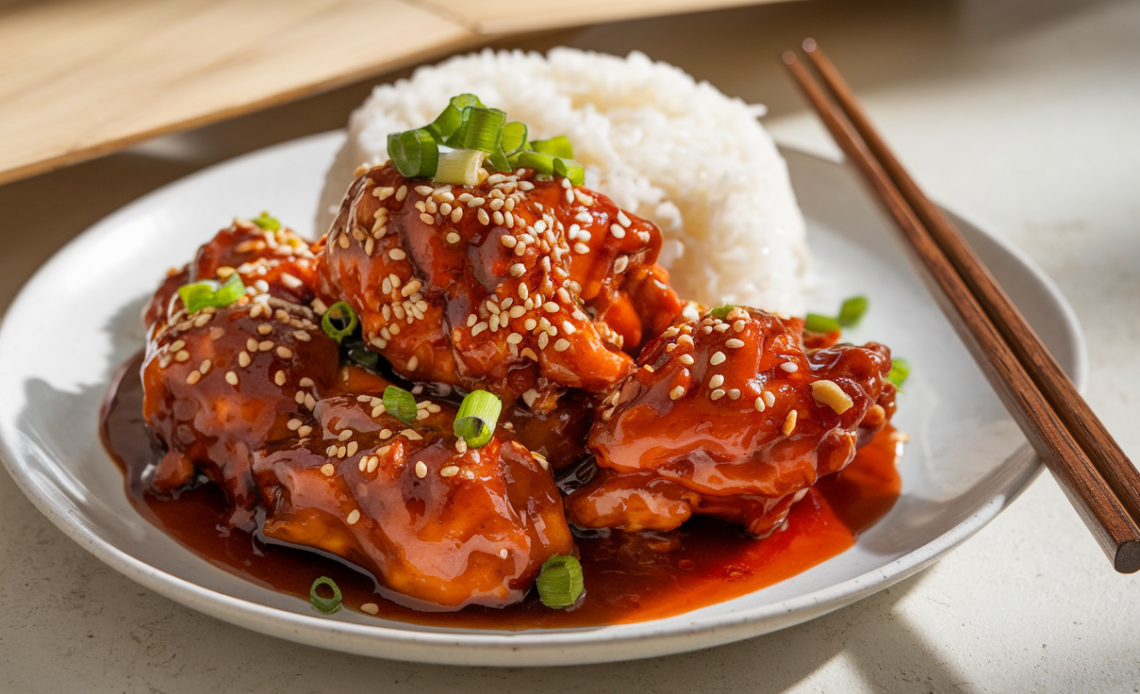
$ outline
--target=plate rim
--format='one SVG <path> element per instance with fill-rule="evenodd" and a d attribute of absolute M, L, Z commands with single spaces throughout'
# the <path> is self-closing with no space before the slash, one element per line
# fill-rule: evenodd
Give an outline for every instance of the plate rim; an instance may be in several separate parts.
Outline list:
<path fill-rule="evenodd" d="M 25 497 L 63 533 L 108 566 L 140 584 L 187 607 L 235 625 L 309 645 L 363 655 L 429 663 L 462 665 L 536 666 L 569 664 L 584 664 L 655 657 L 717 645 L 793 626 L 840 608 L 916 574 L 976 533 L 1018 497 L 1041 472 L 1042 466 L 1025 444 L 1008 458 L 1024 458 L 1006 486 L 974 512 L 926 544 L 882 566 L 808 594 L 731 613 L 690 619 L 682 628 L 653 627 L 662 620 L 576 629 L 508 631 L 450 631 L 342 622 L 282 610 L 219 592 L 163 571 L 98 537 L 93 531 L 37 493 L 21 459 L 6 418 L 0 420 L 0 460 Z M 13 299 L 0 323 L 0 354 L 12 337 L 10 317 L 21 312 L 39 283 L 46 281 L 61 258 L 175 190 L 216 174 L 219 170 L 295 148 L 326 145 L 330 150 L 345 137 L 343 130 L 332 130 L 272 145 L 212 165 L 164 185 L 124 205 L 75 236 L 41 265 Z M 1054 282 L 1026 253 L 970 217 L 947 209 L 950 214 L 975 229 L 1030 273 L 1060 312 L 1074 356 L 1071 376 L 1080 391 L 1086 387 L 1088 368 L 1087 344 L 1074 310 Z M 799 149 L 781 146 L 782 153 L 792 152 L 836 167 L 843 163 Z M 659 645 L 650 652 L 630 652 L 631 645 L 649 640 Z M 485 660 L 488 650 L 498 653 L 495 663 Z M 328 643 L 330 633 L 338 638 L 335 644 Z M 764 622 L 767 626 L 757 630 L 755 622 Z M 693 634 L 701 634 L 697 644 L 692 641 Z M 0 374 L 8 369 L 0 363 Z"/>

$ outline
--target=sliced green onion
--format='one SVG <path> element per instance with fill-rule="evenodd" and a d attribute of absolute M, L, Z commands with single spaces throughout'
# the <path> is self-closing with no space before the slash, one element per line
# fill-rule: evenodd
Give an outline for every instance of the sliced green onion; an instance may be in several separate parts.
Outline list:
<path fill-rule="evenodd" d="M 554 137 L 544 140 L 533 141 L 531 145 L 534 151 L 565 159 L 572 159 L 574 155 L 572 146 L 568 138 L 564 135 Z"/>
<path fill-rule="evenodd" d="M 393 385 L 389 385 L 385 388 L 382 398 L 386 412 L 396 417 L 407 425 L 416 422 L 417 408 L 414 396 L 408 391 Z"/>
<path fill-rule="evenodd" d="M 543 565 L 536 584 L 540 599 L 545 606 L 555 609 L 564 609 L 574 605 L 585 590 L 581 563 L 572 556 L 555 556 L 547 560 Z"/>
<path fill-rule="evenodd" d="M 911 370 L 910 364 L 907 360 L 900 358 L 896 358 L 892 360 L 892 366 L 887 378 L 890 382 L 894 384 L 896 388 L 901 389 L 902 385 L 907 379 Z"/>
<path fill-rule="evenodd" d="M 725 319 L 730 312 L 735 308 L 734 305 L 728 304 L 724 304 L 710 310 L 710 315 L 721 320 Z"/>
<path fill-rule="evenodd" d="M 554 158 L 554 174 L 569 179 L 572 185 L 579 186 L 584 184 L 584 167 L 573 159 Z"/>
<path fill-rule="evenodd" d="M 402 175 L 408 178 L 430 177 L 435 174 L 438 164 L 439 154 L 437 142 L 428 130 L 423 128 L 399 133 L 393 133 L 388 136 L 388 153 Z"/>
<path fill-rule="evenodd" d="M 509 172 L 514 169 L 508 156 L 501 147 L 493 153 L 487 155 L 484 165 L 493 170 L 501 172 Z"/>
<path fill-rule="evenodd" d="M 527 143 L 528 129 L 524 123 L 513 121 L 505 124 L 502 129 L 500 143 L 503 151 L 509 155 L 526 147 Z"/>
<path fill-rule="evenodd" d="M 820 314 L 808 313 L 806 317 L 804 328 L 806 331 L 824 334 L 830 334 L 842 331 L 841 322 L 834 318 Z"/>
<path fill-rule="evenodd" d="M 315 580 L 312 585 L 310 591 L 310 599 L 311 603 L 316 609 L 324 614 L 332 614 L 341 609 L 342 603 L 342 594 L 339 588 L 333 580 L 327 577 L 323 576 Z M 318 589 L 322 586 L 328 586 L 332 591 L 332 598 L 327 598 L 319 594 Z"/>
<path fill-rule="evenodd" d="M 519 153 L 515 161 L 517 166 L 527 168 L 531 168 L 540 173 L 553 175 L 554 171 L 554 158 L 552 155 L 530 151 L 524 151 Z"/>
<path fill-rule="evenodd" d="M 478 448 L 489 442 L 495 430 L 502 408 L 502 402 L 498 396 L 483 390 L 477 390 L 468 394 L 462 402 L 457 413 L 453 428 L 455 436 L 463 438 L 469 447 Z"/>
<path fill-rule="evenodd" d="M 460 111 L 470 107 L 486 108 L 478 96 L 470 93 L 464 93 L 451 98 L 450 105 Z"/>
<path fill-rule="evenodd" d="M 479 184 L 479 177 L 478 173 L 482 166 L 486 153 L 472 148 L 447 151 L 440 156 L 438 167 L 434 177 L 435 182 L 472 186 Z"/>
<path fill-rule="evenodd" d="M 325 333 L 340 344 L 344 338 L 352 334 L 359 324 L 358 318 L 354 310 L 347 302 L 339 301 L 329 307 L 322 318 L 321 325 Z"/>
<path fill-rule="evenodd" d="M 206 280 L 181 286 L 178 290 L 180 296 L 188 312 L 192 314 L 206 307 L 225 308 L 245 294 L 245 287 L 239 274 L 235 272 L 222 284 L 212 280 Z"/>
<path fill-rule="evenodd" d="M 258 218 L 252 219 L 252 223 L 264 230 L 271 231 L 279 231 L 282 227 L 281 222 L 277 219 L 271 216 L 265 211 L 263 211 Z"/>
<path fill-rule="evenodd" d="M 837 321 L 843 327 L 853 327 L 857 325 L 866 312 L 869 306 L 869 299 L 865 296 L 856 296 L 846 299 L 842 304 Z"/>
<path fill-rule="evenodd" d="M 488 153 L 496 151 L 500 145 L 501 132 L 506 120 L 506 113 L 498 109 L 488 108 L 469 107 L 464 110 L 465 120 L 464 129 L 460 146 L 464 149 L 475 149 Z"/>

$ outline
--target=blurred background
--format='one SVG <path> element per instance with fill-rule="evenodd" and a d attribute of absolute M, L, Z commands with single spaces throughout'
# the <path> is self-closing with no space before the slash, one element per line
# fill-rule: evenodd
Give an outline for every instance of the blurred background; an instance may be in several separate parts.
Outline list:
<path fill-rule="evenodd" d="M 389 2 L 399 17 L 368 20 L 375 9 L 359 3 L 157 2 L 52 0 L 38 2 L 0 2 L 0 142 L 10 158 L 0 189 L 0 308 L 52 253 L 99 219 L 139 196 L 216 162 L 293 138 L 341 127 L 374 85 L 407 75 L 416 64 L 484 47 L 541 51 L 560 44 L 623 55 L 635 49 L 678 66 L 732 96 L 769 107 L 762 121 L 782 144 L 837 158 L 838 152 L 787 78 L 778 54 L 813 36 L 841 69 L 892 146 L 931 196 L 1019 246 L 1059 284 L 1083 324 L 1091 358 L 1089 400 L 1128 453 L 1140 454 L 1140 434 L 1133 425 L 1139 392 L 1140 295 L 1140 136 L 1140 2 L 1120 0 L 808 0 L 768 4 L 598 3 L 566 8 L 531 1 L 525 11 L 509 3 Z M 1140 691 L 1140 632 L 1135 577 L 1116 576 L 1047 474 L 995 522 L 929 570 L 846 609 L 792 629 L 707 651 L 627 664 L 531 670 L 466 669 L 387 662 L 322 651 L 232 628 L 153 594 L 104 566 L 65 537 L 32 507 L 6 475 L 0 479 L 0 692 L 405 691 L 741 692 L 772 691 L 915 692 Z M 226 95 L 207 107 L 174 95 L 224 82 Z M 198 36 L 172 74 L 158 68 L 184 32 Z M 138 56 L 155 55 L 155 65 L 138 65 Z"/>

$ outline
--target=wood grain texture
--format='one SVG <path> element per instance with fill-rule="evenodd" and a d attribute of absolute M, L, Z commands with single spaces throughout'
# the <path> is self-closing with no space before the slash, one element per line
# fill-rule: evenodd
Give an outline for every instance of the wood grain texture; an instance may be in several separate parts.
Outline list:
<path fill-rule="evenodd" d="M 950 261 L 844 111 L 833 104 L 813 76 L 789 53 L 785 53 L 784 62 L 836 141 L 895 221 L 915 266 L 933 296 L 1011 414 L 1117 570 L 1125 574 L 1140 570 L 1140 527 L 1095 464 L 1046 397 L 969 286 Z"/>
<path fill-rule="evenodd" d="M 427 0 L 419 0 L 423 6 L 435 7 L 448 16 L 463 22 L 473 30 L 480 33 L 512 33 L 624 20 L 643 17 L 711 10 L 746 5 L 776 2 L 782 0 L 576 0 L 572 3 L 561 0 Z"/>
<path fill-rule="evenodd" d="M 113 151 L 154 135 L 204 124 L 380 73 L 474 43 L 480 39 L 468 28 L 435 12 L 399 0 L 52 0 L 0 6 L 0 143 L 0 183 Z"/>

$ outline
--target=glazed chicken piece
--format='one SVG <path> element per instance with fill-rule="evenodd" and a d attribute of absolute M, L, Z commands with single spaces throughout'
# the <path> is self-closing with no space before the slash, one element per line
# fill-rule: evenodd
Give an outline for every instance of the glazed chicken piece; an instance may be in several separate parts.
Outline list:
<path fill-rule="evenodd" d="M 481 388 L 500 394 L 507 406 L 520 396 L 534 412 L 550 412 L 566 387 L 604 393 L 631 372 L 632 359 L 623 349 L 634 351 L 645 339 L 661 333 L 679 313 L 682 305 L 668 285 L 667 273 L 655 262 L 662 240 L 654 224 L 619 210 L 610 199 L 561 179 L 537 180 L 532 170 L 490 175 L 478 186 L 431 185 L 422 179 L 408 180 L 390 164 L 368 170 L 352 184 L 320 256 L 320 290 L 324 300 L 346 300 L 360 316 L 365 341 L 387 358 L 398 373 L 413 380 L 439 382 L 470 390 Z"/>
<path fill-rule="evenodd" d="M 161 493 L 171 492 L 190 482 L 197 470 L 223 487 L 232 506 L 230 521 L 235 526 L 251 527 L 258 498 L 250 472 L 251 454 L 268 440 L 285 433 L 283 417 L 300 407 L 293 397 L 302 383 L 330 384 L 336 376 L 338 346 L 317 326 L 315 313 L 305 305 L 313 297 L 313 264 L 308 245 L 288 230 L 266 232 L 249 222 L 237 222 L 201 248 L 195 261 L 180 272 L 170 274 L 143 314 L 148 326 L 148 341 L 142 376 L 144 391 L 144 417 L 149 429 L 168 452 L 148 475 L 151 488 Z M 238 271 L 248 293 L 225 308 L 208 307 L 188 315 L 176 288 L 190 281 L 227 278 Z"/>
<path fill-rule="evenodd" d="M 710 516 L 741 525 L 754 535 L 765 536 L 780 527 L 790 509 L 820 477 L 837 472 L 853 460 L 857 448 L 869 442 L 894 413 L 895 386 L 885 379 L 892 365 L 887 347 L 873 343 L 860 347 L 842 343 L 815 350 L 804 350 L 801 319 L 783 318 L 757 310 L 734 307 L 721 319 L 709 313 L 681 320 L 645 347 L 638 361 L 639 369 L 604 401 L 589 439 L 599 467 L 596 477 L 565 500 L 569 521 L 583 527 L 666 531 L 677 527 L 694 514 Z"/>
<path fill-rule="evenodd" d="M 385 596 L 421 610 L 459 609 L 470 604 L 499 607 L 521 600 L 532 585 L 543 563 L 555 554 L 570 554 L 574 543 L 563 513 L 561 498 L 546 465 L 500 427 L 490 442 L 474 450 L 452 435 L 455 408 L 420 398 L 418 420 L 410 426 L 384 411 L 381 395 L 389 382 L 356 366 L 343 368 L 337 394 L 317 400 L 312 412 L 302 411 L 286 425 L 294 434 L 255 454 L 254 472 L 268 511 L 262 533 L 271 539 L 324 550 L 372 571 L 391 592 Z"/>

